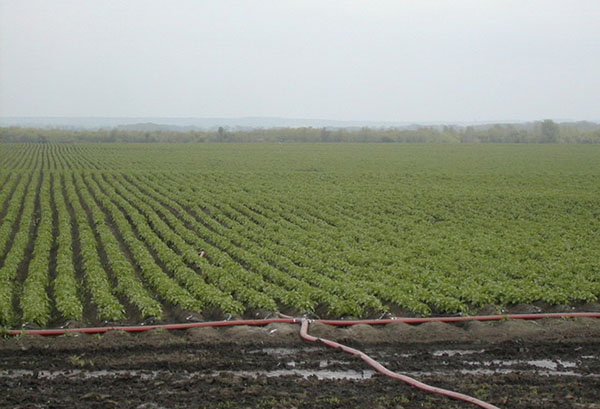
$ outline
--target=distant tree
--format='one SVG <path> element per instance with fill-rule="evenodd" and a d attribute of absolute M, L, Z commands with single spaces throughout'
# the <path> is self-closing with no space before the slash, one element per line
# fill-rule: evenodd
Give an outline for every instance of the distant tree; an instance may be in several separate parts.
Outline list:
<path fill-rule="evenodd" d="M 560 134 L 560 127 L 555 122 L 550 119 L 547 119 L 542 122 L 541 127 L 541 142 L 548 143 L 554 143 L 559 142 Z"/>
<path fill-rule="evenodd" d="M 325 127 L 324 126 L 321 130 L 320 137 L 321 141 L 324 142 L 330 142 L 331 140 L 331 132 Z"/>
<path fill-rule="evenodd" d="M 220 126 L 217 131 L 217 142 L 234 142 L 235 140 L 235 130 L 234 132 L 230 132 L 221 126 Z"/>
<path fill-rule="evenodd" d="M 461 142 L 466 143 L 474 143 L 479 142 L 479 139 L 473 126 L 467 126 L 464 131 L 460 139 Z"/>
<path fill-rule="evenodd" d="M 221 126 L 220 126 L 217 131 L 219 141 L 223 141 L 225 138 L 225 129 Z"/>

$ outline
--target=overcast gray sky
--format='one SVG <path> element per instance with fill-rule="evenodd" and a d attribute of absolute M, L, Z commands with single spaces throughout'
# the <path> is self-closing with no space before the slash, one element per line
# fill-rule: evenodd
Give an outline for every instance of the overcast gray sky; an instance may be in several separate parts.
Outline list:
<path fill-rule="evenodd" d="M 558 119 L 600 119 L 600 1 L 507 0 L 497 1 L 379 1 L 269 0 L 161 1 L 157 0 L 101 1 L 91 0 L 55 1 L 0 0 L 0 116 L 169 116 L 221 117 L 268 116 L 387 121 L 452 121 Z"/>

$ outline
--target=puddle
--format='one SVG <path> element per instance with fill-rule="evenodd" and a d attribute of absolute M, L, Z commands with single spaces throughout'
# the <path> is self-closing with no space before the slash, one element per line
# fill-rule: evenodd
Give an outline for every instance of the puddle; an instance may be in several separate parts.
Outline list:
<path fill-rule="evenodd" d="M 300 353 L 319 351 L 324 349 L 317 347 L 294 348 L 276 347 L 272 347 L 270 348 L 264 348 L 253 350 L 248 351 L 249 354 L 254 354 L 263 353 L 274 356 L 279 356 L 296 355 Z"/>
<path fill-rule="evenodd" d="M 372 370 L 357 371 L 353 370 L 325 370 L 321 369 L 317 370 L 307 369 L 281 369 L 283 370 L 261 371 L 228 371 L 225 373 L 240 376 L 251 377 L 255 378 L 261 376 L 271 377 L 292 376 L 300 376 L 304 378 L 308 378 L 315 375 L 319 380 L 361 380 L 369 379 L 374 376 L 376 372 Z M 222 373 L 212 373 L 212 376 L 217 376 Z"/>
<path fill-rule="evenodd" d="M 434 371 L 410 372 L 402 373 L 411 376 L 456 376 L 456 374 L 482 376 L 505 375 L 520 372 L 526 372 L 526 370 L 503 368 L 499 368 L 497 369 L 463 369 L 455 371 Z M 600 378 L 600 374 L 584 374 L 572 371 L 539 370 L 535 370 L 535 374 L 539 376 L 566 376 L 577 377 L 596 378 Z"/>
<path fill-rule="evenodd" d="M 159 371 L 115 370 L 99 370 L 95 371 L 81 370 L 55 371 L 11 370 L 4 370 L 0 371 L 0 378 L 17 378 L 29 376 L 33 376 L 39 379 L 47 379 L 51 380 L 61 377 L 74 377 L 86 379 L 91 379 L 103 377 L 137 377 L 144 380 L 152 380 L 164 377 L 180 376 L 187 379 L 198 377 L 216 377 L 224 375 L 239 376 L 256 378 L 260 376 L 272 377 L 291 376 L 300 376 L 304 378 L 315 376 L 319 379 L 357 380 L 370 379 L 375 373 L 375 371 L 369 370 L 360 371 L 350 370 L 331 370 L 321 369 L 317 370 L 307 369 L 279 369 L 281 370 L 263 371 L 223 371 L 207 373 L 205 372 L 181 372 Z"/>
<path fill-rule="evenodd" d="M 460 356 L 474 354 L 480 353 L 484 353 L 485 352 L 484 348 L 479 350 L 440 350 L 432 352 L 432 355 L 437 357 L 442 356 Z"/>
<path fill-rule="evenodd" d="M 6 370 L 0 371 L 0 377 L 7 378 L 16 378 L 28 376 L 33 376 L 39 379 L 54 379 L 60 377 L 80 377 L 86 379 L 90 379 L 104 377 L 120 377 L 124 376 L 137 377 L 141 379 L 148 380 L 154 379 L 161 375 L 169 374 L 169 371 L 149 371 L 127 370 L 98 370 L 94 371 L 73 369 L 73 370 L 56 371 L 38 370 L 40 371 L 26 370 Z"/>
<path fill-rule="evenodd" d="M 104 377 L 120 377 L 124 376 L 135 377 L 145 380 L 151 380 L 166 376 L 179 375 L 183 378 L 191 379 L 197 377 L 217 377 L 225 375 L 248 377 L 256 378 L 262 376 L 270 377 L 293 376 L 300 376 L 304 378 L 314 376 L 318 379 L 343 380 L 355 380 L 370 379 L 375 375 L 375 371 L 369 370 L 360 371 L 350 370 L 335 370 L 286 369 L 267 371 L 228 371 L 207 373 L 203 372 L 193 372 L 175 373 L 167 371 L 106 370 L 90 371 L 79 370 L 59 371 L 42 371 L 22 370 L 0 371 L 0 378 L 16 378 L 28 376 L 34 376 L 40 379 L 55 379 L 61 377 L 75 377 L 89 379 Z M 403 374 L 414 377 L 433 376 L 452 376 L 458 373 L 466 375 L 488 375 L 507 374 L 523 371 L 508 368 L 486 369 L 463 369 L 455 371 L 412 371 L 402 372 Z M 539 375 L 548 376 L 600 377 L 600 374 L 582 374 L 572 371 L 543 370 L 535 372 Z"/>
<path fill-rule="evenodd" d="M 319 361 L 319 368 L 326 368 L 334 364 L 343 365 L 352 365 L 352 363 L 348 361 L 334 360 L 323 360 Z M 295 361 L 293 360 L 285 362 L 285 366 L 289 368 L 294 368 L 299 364 Z M 306 364 L 305 360 L 298 363 L 301 364 Z"/>
<path fill-rule="evenodd" d="M 417 355 L 417 353 L 395 353 L 391 354 L 381 353 L 383 354 L 379 354 L 379 356 L 387 357 L 391 356 L 392 357 L 398 357 L 407 358 L 412 357 Z M 374 356 L 377 354 L 375 353 L 370 353 L 367 355 Z"/>
<path fill-rule="evenodd" d="M 354 363 L 347 361 L 328 359 L 330 360 L 323 360 L 319 361 L 319 366 L 320 368 L 324 368 L 329 366 L 333 364 L 344 365 L 351 365 L 356 366 L 356 363 Z"/>
<path fill-rule="evenodd" d="M 464 363 L 466 364 L 474 366 L 492 366 L 490 365 L 507 366 L 524 365 L 533 366 L 539 368 L 555 371 L 560 368 L 577 368 L 577 363 L 573 361 L 554 360 L 544 359 L 538 360 L 495 360 L 478 362 L 476 361 L 468 361 Z"/>

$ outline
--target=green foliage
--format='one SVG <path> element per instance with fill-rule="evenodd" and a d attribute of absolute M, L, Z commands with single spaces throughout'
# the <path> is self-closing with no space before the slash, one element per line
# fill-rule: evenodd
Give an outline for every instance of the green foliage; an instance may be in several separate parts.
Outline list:
<path fill-rule="evenodd" d="M 46 325 L 50 318 L 50 300 L 45 290 L 48 285 L 50 253 L 53 242 L 53 222 L 52 210 L 50 202 L 50 175 L 47 173 L 43 175 L 43 180 L 39 194 L 40 208 L 40 219 L 37 227 L 33 252 L 33 256 L 29 264 L 28 269 L 27 277 L 24 283 L 23 293 L 20 299 L 24 322 L 29 322 L 36 323 L 42 326 Z"/>
<path fill-rule="evenodd" d="M 0 144 L 0 207 L 4 215 L 0 222 L 0 326 L 31 322 L 44 326 L 55 320 L 82 320 L 85 303 L 90 301 L 100 320 L 126 320 L 125 305 L 136 309 L 139 316 L 161 318 L 166 305 L 199 312 L 214 308 L 237 316 L 249 309 L 288 310 L 340 316 L 364 316 L 398 309 L 419 314 L 468 312 L 481 306 L 542 301 L 556 305 L 595 301 L 600 295 L 599 243 L 600 237 L 600 149 L 594 146 L 536 145 L 480 145 L 264 144 L 216 145 L 166 144 Z"/>
<path fill-rule="evenodd" d="M 153 317 L 158 318 L 162 318 L 162 308 L 159 302 L 152 298 L 148 293 L 141 282 L 136 276 L 133 265 L 131 263 L 119 248 L 118 240 L 105 222 L 109 222 L 108 218 L 103 213 L 83 184 L 81 175 L 77 174 L 75 178 L 75 184 L 82 198 L 90 210 L 91 217 L 100 242 L 106 254 L 107 263 L 112 273 L 116 277 L 117 284 L 115 291 L 122 294 L 130 299 L 133 305 L 137 306 L 141 314 L 142 318 Z"/>
<path fill-rule="evenodd" d="M 66 179 L 72 179 L 65 183 L 66 192 L 75 213 L 79 237 L 80 250 L 87 290 L 90 292 L 92 299 L 98 310 L 99 318 L 110 321 L 117 321 L 125 317 L 125 312 L 124 308 L 113 293 L 108 275 L 102 264 L 98 250 L 98 244 L 94 235 L 93 225 L 91 223 L 74 186 L 71 182 L 76 173 L 70 173 L 65 176 Z"/>
<path fill-rule="evenodd" d="M 10 250 L 6 253 L 2 267 L 0 269 L 0 323 L 5 324 L 11 324 L 15 321 L 13 306 L 13 293 L 15 290 L 15 280 L 17 276 L 19 268 L 24 262 L 26 254 L 26 249 L 31 239 L 31 233 L 34 222 L 33 217 L 34 213 L 36 190 L 41 181 L 41 173 L 34 171 L 30 178 L 26 178 L 28 181 L 25 195 L 21 209 L 21 215 L 15 219 L 15 223 L 18 221 L 17 231 L 12 240 Z"/>
<path fill-rule="evenodd" d="M 75 276 L 75 267 L 73 261 L 73 254 L 72 245 L 73 241 L 72 230 L 72 226 L 70 218 L 63 193 L 64 187 L 62 178 L 58 173 L 54 173 L 53 178 L 53 197 L 56 209 L 58 234 L 57 240 L 56 269 L 56 277 L 54 281 L 54 291 L 56 307 L 61 316 L 68 320 L 81 320 L 83 316 L 83 307 L 78 292 L 78 285 Z"/>

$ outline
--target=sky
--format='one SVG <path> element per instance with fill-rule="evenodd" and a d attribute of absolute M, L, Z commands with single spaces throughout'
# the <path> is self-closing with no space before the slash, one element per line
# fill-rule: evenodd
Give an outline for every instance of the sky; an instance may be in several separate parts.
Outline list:
<path fill-rule="evenodd" d="M 130 0 L 126 1 L 94 0 L 0 0 L 0 116 L 209 117 L 273 117 L 410 122 L 562 119 L 581 120 L 600 120 L 600 0 L 522 0 L 384 1 L 262 0 L 244 1 L 222 0 Z"/>

